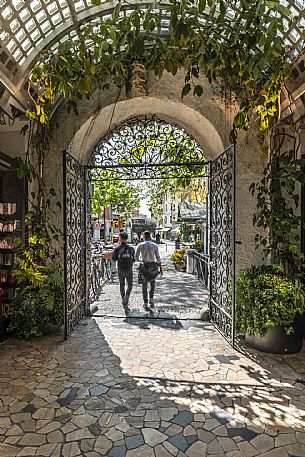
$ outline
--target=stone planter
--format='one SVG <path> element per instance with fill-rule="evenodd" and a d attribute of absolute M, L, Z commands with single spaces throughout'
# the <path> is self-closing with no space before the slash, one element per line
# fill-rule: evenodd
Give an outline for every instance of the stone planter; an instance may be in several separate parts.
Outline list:
<path fill-rule="evenodd" d="M 295 318 L 293 325 L 294 329 L 294 333 L 287 336 L 282 326 L 277 326 L 268 330 L 264 336 L 246 335 L 245 340 L 247 343 L 259 351 L 276 354 L 291 354 L 296 353 L 301 351 L 303 343 L 303 329 L 304 321 L 303 315 L 298 314 Z"/>

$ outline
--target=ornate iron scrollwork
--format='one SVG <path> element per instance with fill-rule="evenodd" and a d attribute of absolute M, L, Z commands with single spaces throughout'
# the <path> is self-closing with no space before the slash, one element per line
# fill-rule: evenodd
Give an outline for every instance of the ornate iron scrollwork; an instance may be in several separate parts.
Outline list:
<path fill-rule="evenodd" d="M 206 167 L 207 163 L 203 152 L 198 143 L 182 128 L 157 117 L 148 118 L 134 118 L 109 132 L 95 147 L 88 166 L 91 170 L 92 180 L 107 180 L 111 179 L 134 180 L 200 176 L 206 176 Z"/>
<path fill-rule="evenodd" d="M 235 250 L 234 241 L 234 167 L 234 147 L 232 146 L 210 164 L 210 275 L 210 315 L 213 323 L 228 341 L 233 344 L 234 340 L 234 324 L 233 320 L 234 312 L 234 284 L 235 280 L 234 263 L 234 254 Z"/>
<path fill-rule="evenodd" d="M 69 154 L 65 152 L 64 159 L 64 179 L 65 187 L 64 191 L 65 199 L 65 336 L 67 337 L 81 320 L 86 316 L 86 278 L 87 274 L 86 269 L 86 227 L 88 224 L 86 217 L 86 189 L 85 168 L 79 163 Z"/>

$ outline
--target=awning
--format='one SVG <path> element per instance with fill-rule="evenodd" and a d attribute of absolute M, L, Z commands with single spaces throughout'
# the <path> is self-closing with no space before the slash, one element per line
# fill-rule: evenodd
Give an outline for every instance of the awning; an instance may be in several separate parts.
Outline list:
<path fill-rule="evenodd" d="M 161 229 L 157 230 L 160 232 L 167 232 L 171 230 L 171 227 L 166 227 Z"/>
<path fill-rule="evenodd" d="M 206 209 L 205 204 L 197 202 L 183 202 L 179 204 L 178 215 L 178 221 L 181 222 L 204 222 L 206 219 Z"/>
<path fill-rule="evenodd" d="M 173 233 L 177 233 L 180 232 L 181 229 L 180 226 L 177 226 L 171 229 L 172 234 Z"/>

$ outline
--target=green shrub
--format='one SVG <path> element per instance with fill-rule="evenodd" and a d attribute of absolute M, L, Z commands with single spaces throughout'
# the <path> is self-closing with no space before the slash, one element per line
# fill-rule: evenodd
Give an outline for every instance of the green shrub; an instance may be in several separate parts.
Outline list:
<path fill-rule="evenodd" d="M 8 331 L 13 333 L 18 336 L 27 338 L 29 337 L 42 335 L 44 330 L 49 323 L 59 325 L 63 325 L 64 290 L 63 279 L 60 270 L 53 264 L 41 267 L 39 281 L 20 288 L 8 310 L 9 324 Z M 21 270 L 15 270 L 15 276 L 24 279 L 25 272 Z"/>
<path fill-rule="evenodd" d="M 289 278 L 282 273 L 279 267 L 275 266 L 262 266 L 258 267 L 253 267 L 242 272 L 236 282 L 236 308 L 235 315 L 237 331 L 251 335 L 262 336 L 266 333 L 268 329 L 280 325 L 284 327 L 286 334 L 293 333 L 292 323 L 296 314 L 303 312 L 304 303 L 303 299 L 304 291 L 300 285 Z"/>

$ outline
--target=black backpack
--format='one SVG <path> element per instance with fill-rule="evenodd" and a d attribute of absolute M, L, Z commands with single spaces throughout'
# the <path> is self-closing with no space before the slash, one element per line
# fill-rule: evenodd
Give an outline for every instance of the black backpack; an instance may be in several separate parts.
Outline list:
<path fill-rule="evenodd" d="M 118 256 L 118 268 L 122 270 L 131 270 L 135 259 L 134 258 L 134 249 L 129 246 L 125 245 L 124 247 L 119 249 Z"/>

